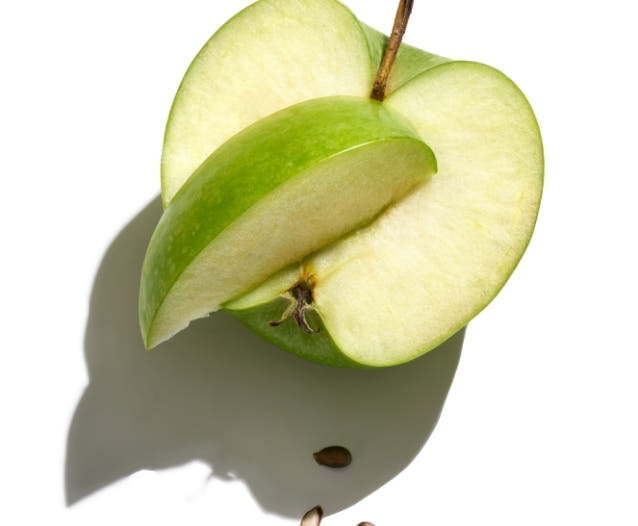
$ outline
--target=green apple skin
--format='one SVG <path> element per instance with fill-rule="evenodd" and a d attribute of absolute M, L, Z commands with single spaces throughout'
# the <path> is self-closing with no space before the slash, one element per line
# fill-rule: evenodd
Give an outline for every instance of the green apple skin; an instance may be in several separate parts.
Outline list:
<path fill-rule="evenodd" d="M 311 311 L 306 314 L 307 322 L 315 332 L 311 334 L 304 332 L 297 326 L 291 317 L 278 326 L 272 326 L 271 322 L 278 319 L 288 306 L 288 300 L 280 296 L 273 300 L 256 306 L 239 309 L 224 308 L 224 310 L 243 324 L 276 346 L 300 357 L 307 360 L 324 365 L 346 368 L 368 368 L 372 365 L 358 362 L 348 357 L 333 340 L 317 312 Z"/>
<path fill-rule="evenodd" d="M 364 227 L 303 258 L 301 263 L 282 270 L 256 287 L 223 304 L 223 308 L 272 343 L 299 356 L 327 365 L 351 367 L 381 367 L 404 363 L 436 347 L 469 322 L 496 296 L 515 268 L 530 241 L 539 208 L 543 184 L 543 149 L 539 128 L 529 103 L 511 80 L 493 68 L 481 64 L 451 60 L 402 44 L 389 79 L 384 105 L 407 117 L 421 139 L 436 154 L 438 174 Z M 343 5 L 332 0 L 311 0 L 313 16 L 324 12 L 339 36 L 348 35 L 347 54 L 355 58 L 332 76 L 324 56 L 318 58 L 321 79 L 332 86 L 307 87 L 305 72 L 293 71 L 287 79 L 283 96 L 266 96 L 268 112 L 299 100 L 337 92 L 367 98 L 388 38 L 345 13 Z M 198 165 L 202 153 L 189 151 L 191 142 L 203 135 L 208 145 L 224 142 L 224 133 L 211 132 L 204 126 L 192 128 L 188 109 L 193 106 L 205 122 L 219 120 L 220 110 L 197 97 L 197 90 L 180 89 L 168 123 L 163 164 L 170 167 L 162 173 L 171 173 L 175 151 L 188 159 L 183 165 Z M 313 312 L 308 313 L 309 324 L 320 332 L 306 335 L 289 319 L 276 328 L 269 325 L 287 309 L 286 291 L 310 274 L 315 282 Z M 208 43 L 209 50 L 196 58 L 198 67 L 214 79 L 217 75 L 211 48 L 224 49 L 224 44 L 214 36 Z M 243 115 L 244 93 L 238 93 L 228 107 L 229 121 L 242 126 L 262 116 Z M 249 27 L 253 7 L 278 7 L 284 13 L 292 0 L 262 0 L 233 20 Z M 250 51 L 236 82 L 257 86 L 261 79 L 252 77 Z M 313 35 L 312 18 L 295 13 L 296 33 Z M 191 68 L 187 85 L 204 86 L 207 79 Z M 163 192 L 164 202 L 169 204 L 183 174 L 171 181 L 172 189 Z M 308 62 L 323 50 L 308 44 Z M 336 40 L 331 45 L 343 61 L 343 50 Z M 297 90 L 296 77 L 304 89 Z"/>
<path fill-rule="evenodd" d="M 140 316 L 142 333 L 147 346 L 154 346 L 185 326 L 195 317 L 204 316 L 235 296 L 258 284 L 278 270 L 371 221 L 374 217 L 436 171 L 436 162 L 431 150 L 419 139 L 404 118 L 377 102 L 356 97 L 325 97 L 304 102 L 284 109 L 248 127 L 218 148 L 195 172 L 176 194 L 160 221 L 150 242 L 143 267 L 140 294 Z"/>

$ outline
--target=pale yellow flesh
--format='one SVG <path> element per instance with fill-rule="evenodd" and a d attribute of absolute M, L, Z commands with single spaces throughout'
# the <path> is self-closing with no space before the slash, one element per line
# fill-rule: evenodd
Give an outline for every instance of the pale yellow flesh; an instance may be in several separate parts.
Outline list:
<path fill-rule="evenodd" d="M 162 196 L 165 207 L 183 183 L 212 152 L 229 138 L 250 124 L 278 110 L 305 100 L 332 95 L 352 95 L 365 97 L 369 92 L 374 73 L 367 41 L 361 26 L 349 10 L 337 2 L 325 0 L 263 0 L 242 11 L 224 25 L 207 43 L 192 63 L 176 95 L 167 124 L 162 161 Z"/>
<path fill-rule="evenodd" d="M 534 227 L 542 189 L 543 155 L 537 124 L 527 101 L 511 81 L 497 71 L 479 64 L 456 62 L 438 66 L 417 77 L 393 94 L 386 103 L 410 118 L 424 142 L 431 146 L 437 158 L 439 173 L 426 184 L 388 210 L 371 225 L 324 249 L 308 259 L 298 268 L 287 269 L 228 307 L 234 309 L 265 303 L 293 284 L 301 274 L 313 273 L 316 283 L 314 292 L 315 306 L 333 340 L 345 355 L 360 363 L 379 366 L 404 362 L 434 347 L 458 330 L 491 301 L 510 275 L 525 249 Z"/>

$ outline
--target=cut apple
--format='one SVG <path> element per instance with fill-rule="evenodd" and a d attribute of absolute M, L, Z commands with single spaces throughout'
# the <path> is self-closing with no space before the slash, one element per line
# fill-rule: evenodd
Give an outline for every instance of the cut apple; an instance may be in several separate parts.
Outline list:
<path fill-rule="evenodd" d="M 471 62 L 452 62 L 432 68 L 418 76 L 388 98 L 385 104 L 410 116 L 421 136 L 437 154 L 438 175 L 380 216 L 373 224 L 307 258 L 297 269 L 288 269 L 236 301 L 225 305 L 235 316 L 268 339 L 289 350 L 302 349 L 306 358 L 332 363 L 349 361 L 371 366 L 384 366 L 405 362 L 435 347 L 461 328 L 491 301 L 510 275 L 524 251 L 533 230 L 542 190 L 543 153 L 535 118 L 525 98 L 511 81 L 492 68 Z M 292 321 L 281 327 L 269 327 L 262 316 L 270 318 L 283 307 L 280 297 L 300 279 L 313 281 L 313 306 L 330 340 L 300 333 Z"/>
<path fill-rule="evenodd" d="M 432 349 L 467 324 L 499 292 L 520 259 L 532 235 L 543 187 L 543 152 L 539 129 L 531 108 L 521 91 L 502 73 L 482 64 L 453 61 L 402 44 L 389 78 L 383 104 L 372 103 L 368 97 L 388 38 L 363 24 L 336 0 L 260 0 L 228 22 L 207 44 L 188 70 L 176 97 L 167 127 L 162 164 L 163 201 L 168 206 L 150 245 L 143 271 L 139 313 L 146 346 L 154 346 L 189 323 L 221 306 L 274 344 L 313 361 L 338 366 L 387 366 L 406 362 Z M 267 151 L 267 170 L 254 170 L 252 162 Z M 322 101 L 330 101 L 322 113 L 315 110 Z"/>
<path fill-rule="evenodd" d="M 163 216 L 151 240 L 142 271 L 140 316 L 146 344 L 151 347 L 166 339 L 195 319 L 218 309 L 221 304 L 255 286 L 276 271 L 371 221 L 374 217 L 436 171 L 434 155 L 401 116 L 376 101 L 352 97 L 326 97 L 303 102 L 280 111 L 246 128 L 214 152 L 184 184 Z"/>

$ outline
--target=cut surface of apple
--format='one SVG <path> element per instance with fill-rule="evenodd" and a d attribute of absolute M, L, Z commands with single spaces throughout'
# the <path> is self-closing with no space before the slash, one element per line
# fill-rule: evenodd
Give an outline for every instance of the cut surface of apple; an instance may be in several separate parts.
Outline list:
<path fill-rule="evenodd" d="M 483 65 L 466 62 L 451 62 L 434 67 L 419 75 L 392 94 L 384 104 L 410 116 L 419 133 L 437 155 L 438 175 L 379 216 L 373 223 L 304 260 L 301 265 L 285 270 L 243 297 L 226 305 L 237 318 L 281 347 L 317 361 L 347 366 L 349 362 L 371 366 L 385 366 L 405 362 L 437 346 L 465 325 L 492 300 L 510 275 L 528 244 L 534 225 L 542 192 L 543 154 L 537 124 L 529 104 L 515 85 L 498 71 Z M 300 334 L 292 319 L 278 327 L 270 327 L 264 320 L 283 308 L 280 296 L 301 279 L 313 282 L 313 307 L 318 317 L 314 320 L 329 337 Z"/>
<path fill-rule="evenodd" d="M 213 153 L 185 183 L 166 210 L 150 242 L 142 272 L 140 300 L 140 319 L 146 344 L 150 347 L 166 339 L 195 319 L 218 309 L 221 304 L 255 286 L 281 268 L 304 257 L 367 223 L 436 171 L 436 162 L 431 150 L 420 140 L 404 118 L 377 102 L 357 97 L 326 97 L 303 102 L 266 117 L 236 135 Z"/>

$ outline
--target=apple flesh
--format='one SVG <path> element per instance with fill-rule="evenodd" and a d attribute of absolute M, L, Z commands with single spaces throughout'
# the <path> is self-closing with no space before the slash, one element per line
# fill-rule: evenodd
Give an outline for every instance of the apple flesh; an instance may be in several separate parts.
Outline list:
<path fill-rule="evenodd" d="M 384 366 L 406 362 L 437 346 L 455 333 L 488 304 L 509 277 L 524 252 L 535 223 L 542 186 L 543 155 L 537 125 L 529 104 L 508 78 L 489 67 L 469 62 L 448 62 L 420 74 L 386 99 L 385 104 L 410 116 L 419 133 L 437 155 L 438 174 L 378 217 L 373 223 L 304 260 L 301 265 L 287 269 L 244 296 L 224 306 L 238 319 L 281 347 L 324 364 Z M 291 321 L 274 328 L 264 321 L 283 309 L 281 294 L 301 279 L 313 282 L 313 307 L 322 336 L 302 334 Z"/>
<path fill-rule="evenodd" d="M 281 266 L 250 287 L 242 275 L 259 258 L 246 258 L 238 267 L 227 263 L 227 280 L 237 285 L 234 299 L 220 300 L 222 307 L 273 343 L 312 361 L 339 366 L 388 366 L 408 361 L 435 347 L 465 325 L 493 299 L 513 271 L 531 238 L 540 202 L 543 182 L 543 156 L 541 136 L 532 109 L 519 89 L 503 73 L 482 64 L 450 60 L 402 45 L 391 73 L 383 107 L 406 117 L 419 139 L 433 149 L 439 173 L 382 210 L 368 224 L 359 226 L 305 253 L 288 257 L 290 248 L 282 245 Z M 236 16 L 209 41 L 188 71 L 177 94 L 168 123 L 162 164 L 163 198 L 169 215 L 179 188 L 205 157 L 250 123 L 301 100 L 339 94 L 367 99 L 388 38 L 359 22 L 343 5 L 333 0 L 261 0 Z M 295 324 L 292 316 L 274 328 L 270 323 L 293 311 L 299 286 L 308 290 L 304 318 L 317 334 L 306 334 Z M 259 245 L 265 237 L 256 231 L 243 240 Z M 317 222 L 330 221 L 330 206 L 316 215 Z M 194 278 L 203 288 L 211 276 L 200 272 Z M 223 82 L 232 80 L 231 89 L 226 90 Z M 358 199 L 359 187 L 348 198 Z M 141 313 L 148 300 L 142 295 Z M 215 100 L 219 90 L 222 102 Z"/>
<path fill-rule="evenodd" d="M 284 266 L 296 261 L 371 221 L 374 217 L 436 171 L 434 155 L 401 116 L 375 101 L 352 97 L 326 97 L 311 100 L 289 107 L 261 120 L 234 136 L 209 156 L 181 188 L 164 214 L 150 242 L 142 271 L 140 311 L 141 326 L 146 344 L 151 347 L 166 339 L 195 319 L 218 309 L 221 304 L 255 286 Z"/>

